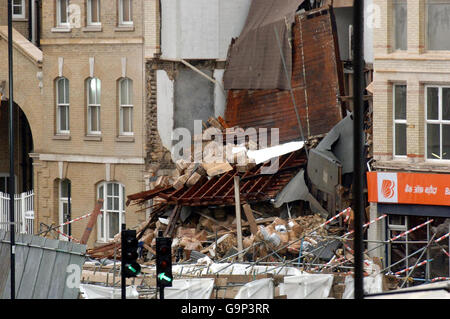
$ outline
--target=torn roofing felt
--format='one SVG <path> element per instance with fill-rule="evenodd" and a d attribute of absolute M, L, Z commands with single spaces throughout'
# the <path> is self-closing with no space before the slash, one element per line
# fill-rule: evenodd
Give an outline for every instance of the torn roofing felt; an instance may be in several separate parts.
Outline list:
<path fill-rule="evenodd" d="M 327 133 L 345 116 L 345 107 L 341 102 L 339 97 L 345 95 L 342 64 L 340 59 L 336 25 L 332 7 L 325 6 L 320 8 L 296 14 L 294 24 L 292 28 L 292 70 L 291 85 L 301 123 L 303 134 L 301 134 L 290 90 L 270 89 L 259 90 L 239 89 L 228 90 L 225 118 L 230 127 L 237 126 L 245 129 L 250 128 L 279 129 L 279 141 L 282 143 Z M 274 60 L 265 52 L 261 52 L 269 60 L 278 61 L 280 54 Z"/>
<path fill-rule="evenodd" d="M 289 89 L 289 84 L 285 75 L 280 54 L 280 50 L 275 33 L 275 29 L 277 30 L 281 44 L 283 53 L 290 79 L 291 74 L 292 56 L 292 49 L 289 40 L 291 32 L 291 27 L 295 18 L 295 12 L 305 0 L 254 0 L 251 5 L 244 29 L 238 38 L 231 46 L 228 53 L 228 57 L 227 66 L 224 75 L 224 89 Z"/>

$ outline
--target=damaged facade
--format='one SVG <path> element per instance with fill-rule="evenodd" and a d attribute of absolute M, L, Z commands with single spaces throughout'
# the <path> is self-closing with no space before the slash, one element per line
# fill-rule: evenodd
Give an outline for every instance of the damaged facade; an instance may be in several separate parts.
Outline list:
<path fill-rule="evenodd" d="M 448 191 L 449 171 L 449 132 L 447 119 L 450 106 L 448 100 L 449 68 L 448 37 L 443 34 L 448 31 L 448 22 L 450 15 L 450 1 L 413 0 L 409 1 L 373 1 L 380 9 L 380 28 L 374 30 L 374 49 L 375 55 L 373 93 L 373 154 L 372 171 L 368 174 L 370 209 L 371 219 L 388 213 L 386 220 L 369 230 L 369 239 L 383 241 L 397 234 L 426 223 L 423 227 L 409 234 L 399 243 L 380 246 L 376 243 L 369 244 L 375 254 L 386 258 L 386 266 L 393 265 L 390 271 L 394 271 L 420 264 L 412 274 L 414 285 L 440 277 L 449 277 L 449 241 L 448 237 L 450 212 Z M 422 257 L 416 252 L 427 247 Z"/>

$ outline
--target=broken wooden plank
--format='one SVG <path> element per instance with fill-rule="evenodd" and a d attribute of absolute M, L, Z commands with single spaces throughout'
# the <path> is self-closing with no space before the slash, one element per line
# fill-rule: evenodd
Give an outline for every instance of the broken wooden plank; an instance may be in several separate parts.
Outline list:
<path fill-rule="evenodd" d="M 247 220 L 249 224 L 251 233 L 256 236 L 258 229 L 253 213 L 251 208 L 249 204 L 247 204 L 247 203 L 243 205 L 244 212 L 247 218 Z"/>

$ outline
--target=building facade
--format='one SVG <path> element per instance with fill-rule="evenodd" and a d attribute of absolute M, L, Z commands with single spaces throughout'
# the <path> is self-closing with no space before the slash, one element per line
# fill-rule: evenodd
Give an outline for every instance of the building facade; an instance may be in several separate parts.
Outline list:
<path fill-rule="evenodd" d="M 448 188 L 450 184 L 450 79 L 450 42 L 448 37 L 450 14 L 450 1 L 444 0 L 374 0 L 374 5 L 378 7 L 380 14 L 379 26 L 374 28 L 373 137 L 373 153 L 372 174 L 373 180 L 369 176 L 369 197 L 372 219 L 387 214 L 387 218 L 373 226 L 369 232 L 370 239 L 379 240 L 386 240 L 415 226 L 422 225 L 419 229 L 387 245 L 371 244 L 373 254 L 386 258 L 387 265 L 400 261 L 391 271 L 414 265 L 419 255 L 410 256 L 415 252 L 426 245 L 435 232 L 437 240 L 441 234 L 449 233 L 450 199 Z M 416 271 L 415 276 L 424 279 L 431 279 L 438 276 L 449 276 L 449 258 L 435 245 L 428 250 L 424 259 L 434 259 Z M 440 244 L 448 246 L 448 238 Z"/>
<path fill-rule="evenodd" d="M 135 212 L 139 208 L 125 206 L 126 195 L 145 190 L 144 174 L 146 153 L 145 108 L 146 102 L 145 61 L 159 51 L 159 34 L 158 19 L 159 1 L 125 0 L 54 0 L 48 1 L 32 1 L 33 10 L 28 10 L 28 1 L 14 1 L 14 5 L 24 3 L 25 20 L 29 14 L 37 13 L 32 20 L 40 25 L 38 41 L 27 33 L 28 29 L 18 25 L 27 21 L 18 20 L 13 23 L 18 32 L 13 35 L 15 64 L 14 100 L 18 113 L 23 114 L 28 124 L 32 140 L 22 153 L 16 152 L 18 158 L 27 151 L 32 162 L 32 182 L 19 184 L 18 192 L 34 189 L 35 233 L 46 229 L 45 225 L 58 225 L 69 219 L 77 218 L 92 211 L 98 197 L 104 200 L 103 213 L 89 239 L 88 246 L 94 246 L 112 240 L 119 231 L 123 221 L 130 228 L 145 220 L 145 212 Z M 1 53 L 2 63 L 7 66 L 7 26 L 2 29 Z M 70 235 L 79 240 L 87 223 L 80 221 L 72 224 Z M 7 157 L 8 138 L 6 126 L 2 125 L 1 135 L 3 152 Z M 0 25 L 6 25 L 6 6 L 1 8 Z M 0 174 L 9 172 L 7 158 L 3 159 Z M 1 68 L 0 81 L 8 79 L 7 68 Z M 18 134 L 17 150 L 21 150 L 22 136 Z M 8 108 L 3 101 L 2 113 Z M 2 121 L 7 124 L 6 116 L 2 116 Z M 20 162 L 16 171 L 20 172 Z M 5 97 L 8 91 L 6 82 Z"/>

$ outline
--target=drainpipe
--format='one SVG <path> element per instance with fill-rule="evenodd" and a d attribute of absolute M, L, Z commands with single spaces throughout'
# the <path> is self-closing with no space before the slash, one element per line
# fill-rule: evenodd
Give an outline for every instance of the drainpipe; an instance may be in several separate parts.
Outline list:
<path fill-rule="evenodd" d="M 33 12 L 32 8 L 33 2 L 32 0 L 28 0 L 28 39 L 31 43 L 33 39 L 33 34 L 32 36 L 33 30 L 33 26 L 32 28 L 33 20 Z"/>

